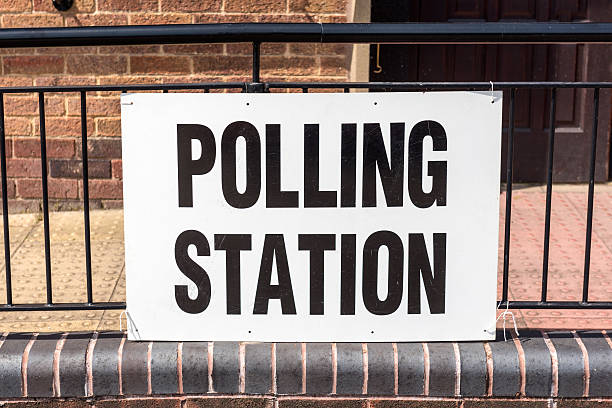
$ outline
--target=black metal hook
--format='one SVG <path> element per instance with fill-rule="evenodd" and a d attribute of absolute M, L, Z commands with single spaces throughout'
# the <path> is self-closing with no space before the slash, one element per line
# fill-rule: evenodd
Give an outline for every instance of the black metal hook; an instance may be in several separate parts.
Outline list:
<path fill-rule="evenodd" d="M 52 2 L 55 8 L 59 11 L 65 11 L 69 10 L 72 6 L 73 4 L 73 0 L 52 0 Z"/>

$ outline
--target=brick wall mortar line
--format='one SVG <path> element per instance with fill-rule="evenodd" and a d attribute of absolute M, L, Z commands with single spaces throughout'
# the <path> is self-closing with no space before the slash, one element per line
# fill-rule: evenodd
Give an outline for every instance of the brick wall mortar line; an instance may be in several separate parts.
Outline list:
<path fill-rule="evenodd" d="M 398 343 L 392 343 L 393 350 L 394 366 L 394 394 L 396 397 L 399 393 L 399 358 L 397 344 Z"/>
<path fill-rule="evenodd" d="M 486 396 L 492 396 L 493 388 L 493 374 L 494 368 L 493 364 L 492 351 L 490 345 L 486 341 L 483 345 L 485 351 L 486 359 Z"/>
<path fill-rule="evenodd" d="M 276 361 L 276 343 L 272 343 L 271 346 L 271 365 L 270 363 L 271 369 L 271 390 L 272 394 L 276 394 L 277 392 L 277 382 Z"/>
<path fill-rule="evenodd" d="M 453 342 L 453 348 L 455 359 L 455 396 L 460 396 L 461 392 L 461 361 L 459 347 L 457 342 Z"/>
<path fill-rule="evenodd" d="M 422 345 L 423 349 L 424 365 L 424 390 L 423 392 L 425 396 L 429 395 L 430 364 L 430 360 L 429 349 L 427 343 L 423 342 Z"/>
<path fill-rule="evenodd" d="M 27 367 L 28 363 L 29 353 L 39 333 L 33 333 L 29 341 L 24 350 L 22 357 L 21 367 L 22 387 L 22 397 L 28 397 L 27 376 Z"/>
<path fill-rule="evenodd" d="M 152 393 L 152 377 L 151 373 L 152 365 L 152 350 L 153 342 L 149 342 L 147 349 L 147 365 L 146 363 L 147 369 L 147 392 L 150 396 Z"/>
<path fill-rule="evenodd" d="M 246 374 L 245 359 L 245 346 L 244 342 L 240 342 L 239 347 L 239 383 L 239 393 L 245 394 L 246 385 L 245 378 Z"/>
<path fill-rule="evenodd" d="M 86 379 L 84 387 L 85 387 L 85 396 L 93 396 L 93 352 L 98 336 L 98 332 L 94 332 L 92 336 L 89 341 L 88 346 L 86 350 Z"/>
<path fill-rule="evenodd" d="M 368 392 L 368 358 L 368 350 L 367 343 L 362 343 L 362 359 L 363 379 L 362 394 L 366 395 Z"/>
<path fill-rule="evenodd" d="M 604 338 L 612 350 L 612 341 L 608 335 L 606 330 L 603 330 L 601 331 Z"/>
<path fill-rule="evenodd" d="M 183 342 L 178 342 L 177 347 L 177 391 L 180 395 L 181 394 L 183 393 L 183 383 L 182 362 L 182 358 Z"/>
<path fill-rule="evenodd" d="M 583 397 L 587 398 L 589 396 L 590 380 L 590 374 L 589 359 L 588 352 L 581 338 L 580 338 L 575 330 L 572 331 L 573 336 L 581 350 L 583 358 L 584 374 L 584 386 Z"/>
<path fill-rule="evenodd" d="M 117 352 L 118 355 L 117 358 L 118 383 L 119 395 L 123 395 L 122 378 L 122 359 L 123 349 L 126 339 L 126 335 L 124 334 L 119 345 Z"/>
<path fill-rule="evenodd" d="M 61 396 L 61 389 L 59 368 L 61 352 L 66 340 L 68 333 L 63 333 L 56 343 L 56 347 L 53 356 L 53 394 L 56 398 Z"/>
<path fill-rule="evenodd" d="M 515 332 L 511 330 L 511 334 L 513 338 L 513 341 L 517 349 L 519 361 L 520 381 L 519 388 L 521 397 L 526 395 L 526 366 L 524 350 L 521 343 L 519 338 L 517 337 Z"/>
<path fill-rule="evenodd" d="M 336 394 L 337 392 L 337 373 L 338 369 L 337 360 L 337 345 L 336 343 L 332 343 L 331 348 L 332 346 L 332 389 L 331 394 Z"/>
<path fill-rule="evenodd" d="M 552 342 L 546 333 L 547 332 L 541 331 L 542 335 L 545 342 L 549 350 L 551 359 L 552 371 L 551 396 L 552 397 L 557 397 L 558 393 L 558 360 L 556 350 Z"/>
<path fill-rule="evenodd" d="M 307 376 L 307 350 L 306 343 L 302 342 L 304 343 L 301 343 L 301 354 L 302 362 L 301 360 L 302 368 L 302 394 L 306 394 L 306 390 L 307 384 L 306 380 Z"/>
<path fill-rule="evenodd" d="M 213 381 L 212 377 L 214 366 L 214 358 L 213 360 L 214 352 L 214 342 L 208 342 L 207 347 L 207 360 L 208 382 L 208 392 L 212 393 L 214 390 Z"/>

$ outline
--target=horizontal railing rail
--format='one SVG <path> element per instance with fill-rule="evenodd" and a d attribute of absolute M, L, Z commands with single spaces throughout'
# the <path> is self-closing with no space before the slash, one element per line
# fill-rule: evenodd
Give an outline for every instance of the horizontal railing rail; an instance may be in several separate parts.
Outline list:
<path fill-rule="evenodd" d="M 581 43 L 612 43 L 612 23 L 529 23 L 507 22 L 483 23 L 466 23 L 279 23 L 247 23 L 137 26 L 28 28 L 0 29 L 0 47 L 45 47 L 68 46 L 127 45 L 194 43 L 265 42 L 382 43 Z"/>
<path fill-rule="evenodd" d="M 264 42 L 427 43 L 612 43 L 612 23 L 512 23 L 361 24 L 225 24 L 9 29 L 0 29 L 0 47 L 14 47 L 126 45 L 185 43 L 248 42 L 253 46 L 252 82 L 160 84 L 9 87 L 0 88 L 0 168 L 1 172 L 6 284 L 6 304 L 0 304 L 0 311 L 83 310 L 120 309 L 125 308 L 125 302 L 95 302 L 92 274 L 89 209 L 89 185 L 87 139 L 87 92 L 106 91 L 123 92 L 200 90 L 205 93 L 214 90 L 232 90 L 242 92 L 266 92 L 276 89 L 290 89 L 308 92 L 312 89 L 333 89 L 345 92 L 355 89 L 382 91 L 402 90 L 406 91 L 467 90 L 471 91 L 504 90 L 508 106 L 506 185 L 501 298 L 498 303 L 498 308 L 535 309 L 612 309 L 612 301 L 590 301 L 589 294 L 594 189 L 600 90 L 612 88 L 612 82 L 319 82 L 262 82 L 260 78 L 260 44 Z M 545 222 L 541 276 L 541 297 L 537 300 L 509 300 L 509 272 L 514 152 L 515 92 L 522 89 L 540 89 L 546 91 L 550 100 L 549 123 L 555 123 L 557 89 L 587 89 L 592 96 L 593 115 L 589 135 L 589 182 L 581 299 L 569 301 L 557 301 L 548 299 L 549 257 L 555 135 L 555 125 L 548 126 L 548 143 Z M 78 93 L 80 97 L 81 142 L 84 222 L 86 301 L 72 303 L 55 303 L 53 295 L 49 226 L 49 210 L 45 118 L 45 93 Z M 8 209 L 6 142 L 4 120 L 4 94 L 33 93 L 38 95 L 43 218 L 45 255 L 46 303 L 20 304 L 13 302 L 13 287 L 11 279 L 11 248 Z"/>

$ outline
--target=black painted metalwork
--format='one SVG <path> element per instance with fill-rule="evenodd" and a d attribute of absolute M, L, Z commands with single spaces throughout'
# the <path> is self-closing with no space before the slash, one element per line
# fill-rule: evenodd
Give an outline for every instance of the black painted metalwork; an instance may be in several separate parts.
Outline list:
<path fill-rule="evenodd" d="M 80 92 L 81 122 L 82 169 L 83 187 L 84 222 L 86 265 L 87 299 L 88 304 L 93 303 L 92 274 L 91 257 L 90 222 L 89 199 L 89 183 L 88 160 L 87 125 L 87 109 L 86 92 Z"/>
<path fill-rule="evenodd" d="M 506 302 L 508 298 L 509 259 L 510 243 L 511 238 L 510 233 L 511 224 L 512 196 L 513 169 L 514 135 L 514 114 L 515 88 L 510 88 L 509 116 L 507 158 L 506 183 L 506 196 L 505 219 L 504 242 L 503 272 L 502 291 L 502 297 L 501 302 Z"/>
<path fill-rule="evenodd" d="M 45 111 L 45 97 L 43 92 L 38 92 L 39 108 L 39 121 L 40 141 L 41 163 L 42 193 L 43 216 L 44 232 L 45 262 L 46 294 L 46 304 L 52 304 L 52 290 L 51 257 L 49 215 L 48 192 L 47 156 L 46 151 L 46 134 Z"/>
<path fill-rule="evenodd" d="M 0 48 L 29 47 L 169 44 L 184 43 L 274 42 L 375 43 L 461 43 L 465 44 L 486 43 L 612 43 L 612 23 L 589 23 L 499 22 L 490 23 L 474 22 L 454 22 L 450 23 L 421 23 L 417 24 L 395 23 L 251 23 L 203 24 L 97 27 L 16 28 L 0 30 Z"/>
<path fill-rule="evenodd" d="M 583 278 L 583 287 L 582 302 L 588 302 L 589 277 L 590 273 L 590 265 L 593 217 L 594 185 L 595 171 L 597 138 L 599 111 L 599 88 L 595 88 L 593 94 L 593 117 L 592 126 L 591 149 L 588 196 L 587 213 L 586 238 L 585 247 L 585 256 Z"/>
<path fill-rule="evenodd" d="M 550 222 L 551 216 L 552 194 L 553 170 L 554 151 L 555 129 L 556 107 L 556 88 L 551 88 L 551 100 L 549 122 L 549 139 L 547 167 L 547 178 L 546 199 L 544 245 L 543 252 L 543 268 L 542 277 L 541 300 L 543 302 L 547 301 L 548 278 L 550 239 Z"/>
<path fill-rule="evenodd" d="M 6 141 L 5 134 L 4 111 L 4 94 L 0 93 L 0 167 L 1 175 L 2 197 L 3 222 L 5 265 L 6 289 L 6 301 L 7 305 L 13 304 L 12 295 L 11 257 L 10 254 L 10 237 L 8 201 L 7 165 L 6 160 Z"/>
<path fill-rule="evenodd" d="M 0 311 L 99 310 L 125 308 L 125 302 L 94 302 L 94 288 L 92 282 L 92 259 L 90 235 L 88 154 L 87 143 L 87 92 L 115 92 L 200 90 L 204 92 L 227 89 L 248 92 L 266 92 L 272 89 L 300 90 L 304 93 L 323 89 L 344 92 L 357 89 L 375 91 L 423 91 L 456 90 L 485 91 L 492 89 L 489 82 L 265 82 L 260 78 L 261 42 L 336 42 L 357 43 L 361 42 L 464 43 L 543 43 L 612 42 L 612 24 L 553 23 L 453 23 L 449 24 L 238 24 L 54 28 L 0 30 L 0 47 L 69 46 L 225 42 L 249 41 L 253 46 L 252 82 L 160 84 L 15 87 L 0 88 L 0 161 L 6 281 L 6 304 L 0 304 Z M 588 301 L 591 238 L 592 234 L 594 183 L 599 97 L 600 89 L 612 89 L 612 82 L 500 82 L 494 84 L 495 89 L 505 90 L 509 95 L 509 116 L 506 179 L 506 204 L 502 292 L 498 308 L 533 309 L 612 309 L 612 301 Z M 556 96 L 557 89 L 593 89 L 593 113 L 585 257 L 582 300 L 578 301 L 548 301 L 547 297 L 554 152 Z M 45 118 L 45 93 L 80 93 L 81 107 L 81 130 L 84 221 L 84 236 L 86 259 L 87 298 L 85 302 L 67 303 L 53 303 L 47 170 Z M 542 293 L 540 301 L 509 300 L 510 231 L 512 212 L 512 185 L 514 145 L 514 110 L 515 92 L 520 89 L 549 89 L 551 97 L 542 282 Z M 14 304 L 11 275 L 9 210 L 4 120 L 4 94 L 31 93 L 38 94 L 39 108 L 43 215 L 45 248 L 46 282 L 46 303 L 32 304 Z"/>

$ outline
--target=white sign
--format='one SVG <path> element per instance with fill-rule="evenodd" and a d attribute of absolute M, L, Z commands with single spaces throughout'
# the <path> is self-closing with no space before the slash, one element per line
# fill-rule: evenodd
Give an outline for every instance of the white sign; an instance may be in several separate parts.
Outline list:
<path fill-rule="evenodd" d="M 295 94 L 128 94 L 122 96 L 125 249 L 129 340 L 282 341 L 452 341 L 493 339 L 495 328 L 502 92 L 420 92 L 416 93 Z"/>

